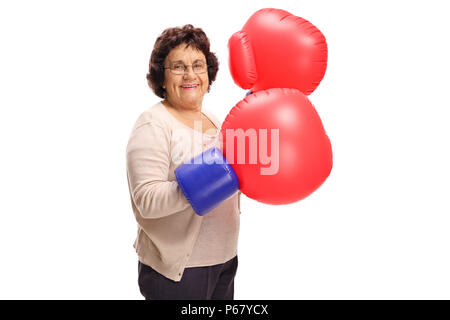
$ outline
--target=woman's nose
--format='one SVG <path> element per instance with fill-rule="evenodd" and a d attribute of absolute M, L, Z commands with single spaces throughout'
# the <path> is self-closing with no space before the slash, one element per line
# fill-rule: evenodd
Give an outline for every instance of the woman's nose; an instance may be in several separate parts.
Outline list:
<path fill-rule="evenodd" d="M 187 78 L 195 77 L 195 72 L 194 74 L 193 67 L 191 66 L 186 66 L 185 73 L 184 72 L 184 77 Z"/>

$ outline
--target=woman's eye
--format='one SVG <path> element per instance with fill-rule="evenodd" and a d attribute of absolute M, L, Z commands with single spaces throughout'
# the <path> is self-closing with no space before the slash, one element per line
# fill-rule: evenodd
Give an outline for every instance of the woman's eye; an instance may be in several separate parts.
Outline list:
<path fill-rule="evenodd" d="M 197 72 L 204 72 L 206 69 L 206 65 L 204 64 L 195 64 L 193 67 L 193 69 Z"/>
<path fill-rule="evenodd" d="M 178 70 L 184 70 L 184 65 L 175 65 L 173 68 L 173 69 Z"/>

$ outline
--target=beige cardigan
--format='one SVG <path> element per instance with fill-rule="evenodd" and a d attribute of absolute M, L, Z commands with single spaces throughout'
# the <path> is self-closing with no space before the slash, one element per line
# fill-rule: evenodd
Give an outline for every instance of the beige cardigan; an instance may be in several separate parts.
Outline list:
<path fill-rule="evenodd" d="M 213 136 L 196 131 L 185 125 L 172 116 L 162 103 L 157 103 L 142 113 L 134 124 L 126 149 L 127 177 L 132 207 L 138 226 L 137 237 L 133 245 L 141 262 L 150 266 L 164 276 L 174 281 L 180 281 L 186 267 L 212 265 L 225 262 L 237 255 L 237 241 L 239 232 L 240 192 L 236 193 L 206 215 L 202 217 L 196 214 L 180 190 L 174 174 L 174 169 L 182 163 L 212 146 L 218 146 L 218 135 Z M 209 112 L 202 110 L 203 114 L 209 118 L 220 131 L 221 125 L 217 118 Z"/>

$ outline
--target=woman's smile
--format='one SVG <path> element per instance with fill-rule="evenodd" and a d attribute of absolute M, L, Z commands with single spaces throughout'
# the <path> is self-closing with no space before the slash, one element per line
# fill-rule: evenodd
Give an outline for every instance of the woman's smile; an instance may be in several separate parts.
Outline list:
<path fill-rule="evenodd" d="M 186 85 L 182 85 L 181 88 L 185 90 L 194 90 L 198 88 L 200 86 L 197 84 L 184 84 Z"/>

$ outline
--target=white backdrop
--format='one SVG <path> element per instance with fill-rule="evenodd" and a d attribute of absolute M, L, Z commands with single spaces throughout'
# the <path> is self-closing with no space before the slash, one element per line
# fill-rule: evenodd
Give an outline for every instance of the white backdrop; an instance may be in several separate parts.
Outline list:
<path fill-rule="evenodd" d="M 325 34 L 329 48 L 329 63 L 324 79 L 310 99 L 317 109 L 333 145 L 334 167 L 328 180 L 310 197 L 291 205 L 271 206 L 243 197 L 239 249 L 239 265 L 235 287 L 235 299 L 450 299 L 450 287 L 449 120 L 448 76 L 450 72 L 448 32 L 450 26 L 444 1 L 258 1 L 194 1 L 1 1 L 0 6 L 0 143 L 0 299 L 142 299 L 137 284 L 137 258 L 132 245 L 136 235 L 136 226 L 129 198 L 125 167 L 125 148 L 132 125 L 141 112 L 159 100 L 147 87 L 145 75 L 155 39 L 165 28 L 190 23 L 206 32 L 221 63 L 217 79 L 204 101 L 204 107 L 211 110 L 223 121 L 227 113 L 246 93 L 232 82 L 228 69 L 227 42 L 232 33 L 240 29 L 253 12 L 265 7 L 281 8 L 309 20 Z"/>

